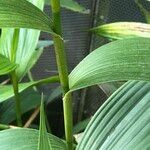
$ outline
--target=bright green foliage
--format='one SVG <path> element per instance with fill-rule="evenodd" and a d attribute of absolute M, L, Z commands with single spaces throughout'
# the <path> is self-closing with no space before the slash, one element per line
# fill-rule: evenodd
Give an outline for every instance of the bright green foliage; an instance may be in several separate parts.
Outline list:
<path fill-rule="evenodd" d="M 52 23 L 51 19 L 42 12 L 42 11 L 32 4 L 25 0 L 10 0 L 8 1 L 4 0 L 0 0 L 0 28 L 4 28 L 8 27 L 9 28 L 27 28 L 36 29 L 48 32 L 52 34 L 54 34 L 51 27 L 52 27 Z"/>
<path fill-rule="evenodd" d="M 78 64 L 69 76 L 69 78 L 70 90 L 73 91 L 79 89 L 96 84 L 113 81 L 122 80 L 141 80 L 150 81 L 150 75 L 149 77 L 150 71 L 150 40 L 147 38 L 134 38 L 130 39 L 127 39 L 115 41 L 105 45 L 97 49 L 90 54 Z"/>
<path fill-rule="evenodd" d="M 2 131 L 0 131 L 0 149 L 3 150 L 37 150 L 38 144 L 38 134 L 39 134 L 37 130 L 29 129 L 23 129 L 19 128 L 21 129 L 10 129 Z M 49 139 L 51 142 L 53 150 L 66 150 L 66 144 L 60 139 L 48 133 Z"/>
<path fill-rule="evenodd" d="M 10 62 L 10 60 L 4 56 L 0 54 L 0 75 L 8 74 L 9 73 L 16 69 L 17 65 L 14 63 Z"/>
<path fill-rule="evenodd" d="M 89 13 L 88 10 L 87 10 L 82 6 L 79 4 L 74 0 L 60 0 L 60 4 L 62 8 L 63 7 L 70 10 L 77 12 L 83 13 L 84 14 L 88 14 Z M 49 5 L 51 0 L 45 0 L 47 2 L 45 3 Z"/>
<path fill-rule="evenodd" d="M 31 82 L 25 83 L 20 83 L 19 86 L 19 93 L 25 90 L 30 87 L 34 86 L 38 84 L 47 83 L 52 83 L 59 82 L 59 78 L 58 76 L 55 76 L 41 80 Z M 8 99 L 14 96 L 14 94 L 13 90 L 12 85 L 0 85 L 0 103 L 7 100 Z"/>
<path fill-rule="evenodd" d="M 45 115 L 44 108 L 43 99 L 43 95 L 42 97 L 40 111 L 40 126 L 39 131 L 38 146 L 38 150 L 52 150 L 52 146 L 50 141 L 49 141 L 46 127 L 45 122 Z"/>
<path fill-rule="evenodd" d="M 117 90 L 103 105 L 97 112 L 92 119 L 87 127 L 83 137 L 76 150 L 117 150 L 121 149 L 128 150 L 145 150 L 150 148 L 150 144 L 149 140 L 150 134 L 150 125 L 149 121 L 150 113 L 150 83 L 146 82 L 138 81 L 129 81 Z"/>
<path fill-rule="evenodd" d="M 43 46 L 45 46 L 44 44 L 38 43 L 40 32 L 39 30 L 27 29 L 20 29 L 18 30 L 18 34 L 16 34 L 15 29 L 2 29 L 2 33 L 0 43 L 0 53 L 4 55 L 10 59 L 11 61 L 13 57 L 13 62 L 16 62 L 14 63 L 19 64 L 16 70 L 16 73 L 19 79 L 20 79 L 31 69 L 42 53 L 43 51 Z M 38 7 L 38 8 L 43 9 L 44 4 L 44 0 L 27 0 L 29 1 Z M 15 39 L 18 39 L 16 45 L 17 46 L 13 46 L 15 42 L 14 43 Z M 37 46 L 37 42 L 38 44 L 38 50 L 35 50 Z"/>
<path fill-rule="evenodd" d="M 110 38 L 111 39 L 119 39 L 128 38 L 141 37 L 150 38 L 150 25 L 144 23 L 130 22 L 115 22 L 117 23 L 112 23 L 104 25 L 99 26 L 94 28 L 89 31 L 91 31 L 98 35 Z"/>

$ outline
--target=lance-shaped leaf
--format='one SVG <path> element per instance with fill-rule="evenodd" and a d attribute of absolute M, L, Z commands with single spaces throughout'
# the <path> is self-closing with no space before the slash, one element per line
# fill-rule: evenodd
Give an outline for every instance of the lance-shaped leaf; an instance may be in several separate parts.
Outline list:
<path fill-rule="evenodd" d="M 150 25 L 144 23 L 130 22 L 115 22 L 117 23 L 112 23 L 104 25 L 99 26 L 94 28 L 89 31 L 91 31 L 96 34 L 102 36 L 107 37 L 111 39 L 119 39 L 128 38 L 141 37 L 150 38 Z"/>
<path fill-rule="evenodd" d="M 46 15 L 39 9 L 35 6 L 29 2 L 25 0 L 10 0 L 8 1 L 4 0 L 0 0 L 0 28 L 6 28 L 4 27 L 13 28 L 25 28 L 36 29 L 51 33 L 51 34 L 55 34 L 54 33 L 51 28 L 52 26 L 52 22 L 50 18 Z"/>
<path fill-rule="evenodd" d="M 59 78 L 58 76 L 54 76 L 52 77 L 36 81 L 25 83 L 20 83 L 19 86 L 19 92 L 21 92 L 25 90 L 30 87 L 34 86 L 38 84 L 47 83 L 54 83 L 59 82 Z M 13 88 L 12 85 L 0 85 L 0 103 L 14 96 Z"/>
<path fill-rule="evenodd" d="M 60 3 L 61 7 L 71 10 L 77 12 L 85 14 L 89 14 L 89 10 L 85 10 L 87 9 L 85 8 L 74 0 L 60 0 Z M 45 0 L 46 4 L 50 5 L 48 4 L 50 4 L 50 0 Z"/>
<path fill-rule="evenodd" d="M 9 59 L 4 56 L 0 54 L 0 75 L 8 74 L 9 73 L 16 69 L 16 67 L 17 67 L 15 63 L 10 62 Z"/>
<path fill-rule="evenodd" d="M 105 45 L 97 49 L 91 53 L 76 66 L 69 76 L 69 86 L 71 91 L 72 91 L 93 85 L 106 82 L 121 80 L 141 80 L 150 81 L 150 49 L 150 39 L 148 38 L 131 38 L 133 39 L 128 39 L 118 40 Z"/>
<path fill-rule="evenodd" d="M 44 108 L 43 99 L 43 95 L 42 97 L 40 111 L 40 126 L 39 131 L 38 146 L 38 150 L 52 150 L 52 146 L 51 142 L 50 142 L 48 137 L 47 132 L 45 121 L 45 115 Z"/>
<path fill-rule="evenodd" d="M 23 129 L 19 128 L 21 129 L 10 129 L 2 131 L 0 131 L 0 149 L 3 150 L 37 150 L 38 144 L 38 130 L 28 129 Z M 52 150 L 66 150 L 66 144 L 60 139 L 50 134 L 48 134 L 50 142 L 51 142 L 52 146 Z"/>
<path fill-rule="evenodd" d="M 117 90 L 103 105 L 96 113 L 90 122 L 84 133 L 83 137 L 76 150 L 117 150 L 121 149 L 128 150 L 144 150 L 149 149 L 150 145 L 149 141 L 150 133 L 150 83 L 141 81 L 129 81 Z"/>

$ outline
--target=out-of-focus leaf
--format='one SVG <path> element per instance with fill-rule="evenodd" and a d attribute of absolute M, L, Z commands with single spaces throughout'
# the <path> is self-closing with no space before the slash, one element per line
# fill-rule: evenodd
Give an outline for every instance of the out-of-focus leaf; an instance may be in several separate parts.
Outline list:
<path fill-rule="evenodd" d="M 55 99 L 62 95 L 62 90 L 60 86 L 55 89 L 53 91 L 48 98 L 48 100 L 46 102 L 47 104 L 54 101 Z"/>
<path fill-rule="evenodd" d="M 140 2 L 139 0 L 135 0 L 135 1 L 139 7 L 141 11 L 144 15 L 147 22 L 148 23 L 150 24 L 150 11 L 149 11 L 145 8 L 144 7 Z M 149 0 L 147 0 L 147 1 L 148 1 Z M 150 4 L 150 1 L 149 2 Z"/>
<path fill-rule="evenodd" d="M 97 49 L 91 53 L 79 63 L 71 73 L 69 76 L 69 83 L 70 91 L 72 91 L 83 88 L 93 85 L 108 82 L 124 80 L 141 80 L 150 81 L 150 75 L 149 77 L 150 71 L 150 49 L 149 51 L 150 45 L 150 39 L 148 38 L 131 38 L 133 39 L 128 39 L 118 40 L 105 45 Z"/>
<path fill-rule="evenodd" d="M 37 107 L 38 106 L 40 106 L 40 101 L 41 97 L 39 93 L 36 92 L 32 89 L 30 89 L 25 91 L 21 93 L 20 92 L 21 106 L 21 113 L 23 114 Z M 14 98 L 12 98 L 7 101 L 3 102 L 0 107 L 0 122 L 5 123 L 3 124 L 8 124 L 15 120 L 16 118 L 15 106 L 15 102 Z"/>
<path fill-rule="evenodd" d="M 55 76 L 48 78 L 32 82 L 23 83 L 19 84 L 19 92 L 21 92 L 25 90 L 30 87 L 34 86 L 38 84 L 47 83 L 54 83 L 59 82 L 59 78 L 58 76 Z M 0 103 L 7 100 L 8 99 L 14 96 L 13 88 L 12 85 L 0 85 Z"/>
<path fill-rule="evenodd" d="M 91 118 L 87 118 L 89 119 L 86 119 L 76 124 L 73 128 L 73 134 L 76 134 L 82 132 L 80 131 L 84 131 L 89 122 L 90 122 Z"/>
<path fill-rule="evenodd" d="M 124 82 L 119 82 L 118 80 L 118 82 L 104 83 L 99 85 L 99 86 L 107 96 L 108 97 L 112 94 L 122 85 L 123 85 Z"/>
<path fill-rule="evenodd" d="M 0 75 L 8 74 L 9 73 L 16 69 L 16 67 L 17 67 L 15 63 L 10 62 L 9 59 L 4 56 L 0 54 Z"/>
<path fill-rule="evenodd" d="M 85 131 L 82 139 L 77 147 L 77 150 L 117 150 L 121 149 L 128 150 L 144 150 L 149 149 L 150 145 L 149 141 L 150 133 L 150 83 L 141 81 L 130 81 L 126 83 L 115 92 L 102 106 L 96 113 L 88 125 Z"/>
<path fill-rule="evenodd" d="M 51 34 L 55 34 L 52 30 L 52 22 L 50 18 L 46 15 L 39 9 L 35 6 L 29 2 L 25 0 L 10 0 L 8 1 L 4 0 L 0 0 L 0 28 L 25 28 L 36 29 L 51 33 Z"/>
<path fill-rule="evenodd" d="M 119 39 L 128 38 L 141 37 L 150 38 L 150 25 L 144 23 L 130 22 L 115 22 L 117 23 L 112 23 L 104 25 L 99 26 L 94 28 L 89 31 L 91 31 L 96 34 L 102 36 L 107 37 L 111 39 Z"/>
<path fill-rule="evenodd" d="M 88 10 L 82 6 L 74 0 L 60 0 L 61 7 L 71 10 L 77 12 L 85 14 L 89 14 L 89 10 Z M 50 0 L 45 0 L 46 4 L 50 5 L 48 4 L 50 4 Z"/>
<path fill-rule="evenodd" d="M 0 43 L 0 52 L 11 60 L 12 60 L 12 54 L 13 56 L 13 61 L 17 64 L 19 64 L 17 70 L 16 68 L 16 73 L 19 79 L 23 77 L 33 66 L 41 55 L 43 46 L 41 45 L 39 45 L 40 50 L 35 50 L 37 45 L 40 33 L 40 31 L 39 30 L 27 29 L 20 29 L 18 30 L 18 34 L 16 34 L 15 29 L 2 29 L 2 33 Z M 44 5 L 44 0 L 27 0 L 32 3 L 40 9 L 42 10 Z M 16 43 L 15 41 L 16 37 L 18 39 Z M 12 45 L 17 44 L 14 46 Z M 13 52 L 12 50 L 13 48 Z"/>
<path fill-rule="evenodd" d="M 38 146 L 38 150 L 52 150 L 52 146 L 50 141 L 48 137 L 47 131 L 45 123 L 45 114 L 44 109 L 43 98 L 42 96 L 40 111 L 40 126 L 39 131 Z"/>
<path fill-rule="evenodd" d="M 38 144 L 38 130 L 28 129 L 23 129 L 19 128 L 21 129 L 11 129 L 0 131 L 0 149 L 3 150 L 37 150 Z M 48 134 L 49 138 L 50 141 L 52 146 L 52 150 L 66 150 L 66 144 L 60 139 L 50 134 Z"/>
<path fill-rule="evenodd" d="M 49 40 L 39 40 L 37 44 L 36 49 L 39 49 L 50 46 L 54 44 L 54 42 Z"/>

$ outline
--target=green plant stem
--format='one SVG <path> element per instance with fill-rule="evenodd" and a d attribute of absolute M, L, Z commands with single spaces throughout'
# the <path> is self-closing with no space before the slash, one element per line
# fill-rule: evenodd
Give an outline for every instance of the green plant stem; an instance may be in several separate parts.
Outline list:
<path fill-rule="evenodd" d="M 65 132 L 66 140 L 68 147 L 69 150 L 72 150 L 73 148 L 73 141 L 72 128 L 73 124 L 72 105 L 72 98 L 70 93 L 68 96 L 66 96 L 64 95 L 69 91 L 68 76 L 68 67 L 66 57 L 64 42 L 62 38 L 61 39 L 62 35 L 61 20 L 61 19 L 60 0 L 51 0 L 51 5 L 53 17 L 53 28 L 54 32 L 59 36 L 54 36 L 53 38 L 54 42 L 55 52 L 57 64 L 58 72 L 59 72 L 60 82 L 62 87 L 63 93 L 63 97 L 65 96 L 65 99 L 63 99 L 64 117 Z"/>
<path fill-rule="evenodd" d="M 20 98 L 18 90 L 18 80 L 15 72 L 16 71 L 12 72 L 11 76 L 13 87 L 14 92 L 15 96 L 15 98 L 16 104 L 15 102 L 16 106 L 15 107 L 16 111 L 17 125 L 21 127 L 22 125 L 21 113 L 21 109 Z"/>

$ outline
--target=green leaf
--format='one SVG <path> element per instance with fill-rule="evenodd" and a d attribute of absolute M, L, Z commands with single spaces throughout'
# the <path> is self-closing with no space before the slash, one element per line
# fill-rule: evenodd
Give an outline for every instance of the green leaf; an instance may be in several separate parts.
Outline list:
<path fill-rule="evenodd" d="M 2 131 L 0 131 L 0 149 L 3 150 L 37 150 L 38 144 L 38 130 L 28 129 L 23 129 L 19 128 L 21 129 L 10 129 Z M 66 150 L 66 144 L 60 139 L 48 133 L 49 139 L 52 145 L 52 149 L 55 150 Z"/>
<path fill-rule="evenodd" d="M 150 143 L 149 144 L 150 130 L 150 121 L 149 117 L 150 111 L 150 83 L 141 81 L 129 81 L 117 90 L 102 106 L 96 113 L 90 122 L 84 133 L 83 137 L 76 150 L 94 150 L 98 149 L 111 150 L 117 150 L 121 149 L 128 150 L 144 150 L 149 149 Z"/>
<path fill-rule="evenodd" d="M 130 22 L 115 22 L 117 23 L 112 23 L 104 25 L 99 26 L 94 28 L 89 31 L 91 31 L 96 34 L 100 36 L 102 36 L 112 39 L 119 39 L 128 38 L 141 37 L 150 38 L 150 25 L 144 23 Z"/>
<path fill-rule="evenodd" d="M 0 75 L 8 74 L 9 73 L 16 69 L 16 67 L 17 67 L 15 63 L 10 62 L 9 59 L 4 56 L 0 54 Z"/>
<path fill-rule="evenodd" d="M 68 9 L 73 11 L 78 12 L 85 14 L 89 14 L 89 10 L 85 10 L 87 9 L 85 8 L 75 1 L 73 0 L 60 0 L 61 7 Z M 50 0 L 44 0 L 47 2 L 45 3 L 49 5 L 50 4 Z"/>
<path fill-rule="evenodd" d="M 37 107 L 38 106 L 40 106 L 40 102 L 41 98 L 40 94 L 36 92 L 32 89 L 27 89 L 29 90 L 26 90 L 21 93 L 20 92 L 21 108 L 21 113 L 23 114 Z M 4 124 L 8 124 L 15 120 L 16 119 L 15 104 L 15 100 L 16 99 L 12 98 L 5 101 L 4 101 L 0 107 L 0 122 L 2 122 Z"/>
<path fill-rule="evenodd" d="M 0 0 L 0 28 L 25 28 L 36 29 L 51 33 L 52 34 L 54 34 L 51 27 L 52 27 L 52 22 L 50 18 L 46 15 L 39 9 L 35 6 L 29 2 L 25 0 L 10 0 L 8 1 L 4 0 Z"/>
<path fill-rule="evenodd" d="M 38 150 L 52 150 L 52 146 L 50 141 L 49 140 L 47 133 L 47 131 L 45 123 L 45 115 L 44 108 L 43 99 L 43 95 L 42 97 L 40 111 L 40 126 L 39 131 L 38 146 Z"/>
<path fill-rule="evenodd" d="M 21 29 L 23 28 L 19 29 L 16 35 L 16 29 L 2 29 L 2 33 L 0 43 L 0 52 L 11 60 L 12 60 L 13 57 L 13 62 L 16 62 L 14 63 L 19 64 L 17 70 L 16 68 L 16 73 L 19 79 L 23 78 L 24 75 L 31 69 L 38 59 L 42 53 L 43 51 L 43 45 L 39 45 L 38 50 L 35 50 L 37 46 L 38 40 L 40 35 L 40 31 L 39 30 L 27 29 Z M 42 10 L 44 6 L 44 0 L 30 0 L 31 4 L 32 3 L 40 9 Z M 17 40 L 17 41 L 15 40 L 16 38 Z"/>
<path fill-rule="evenodd" d="M 32 82 L 23 83 L 19 84 L 19 93 L 25 90 L 30 87 L 40 84 L 45 83 L 54 83 L 59 82 L 59 78 L 58 76 L 55 76 L 48 78 Z M 13 88 L 12 85 L 0 85 L 0 103 L 7 100 L 8 99 L 14 96 Z"/>
<path fill-rule="evenodd" d="M 72 91 L 83 88 L 93 85 L 108 82 L 120 80 L 141 80 L 150 81 L 150 40 L 147 38 L 134 38 L 130 39 L 118 40 L 105 45 L 97 49 L 91 53 L 79 63 L 71 73 L 69 76 L 69 86 L 71 91 Z"/>

